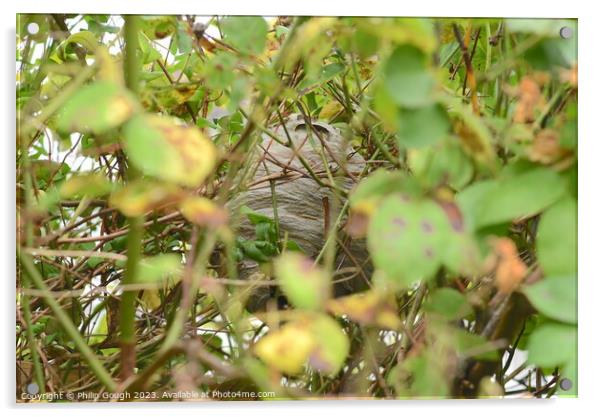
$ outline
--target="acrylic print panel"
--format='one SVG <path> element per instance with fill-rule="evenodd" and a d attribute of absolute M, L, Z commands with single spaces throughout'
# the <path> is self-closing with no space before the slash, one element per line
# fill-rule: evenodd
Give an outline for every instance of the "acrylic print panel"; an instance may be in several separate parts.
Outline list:
<path fill-rule="evenodd" d="M 17 247 L 16 398 L 17 402 L 176 401 L 306 399 L 542 398 L 577 395 L 576 232 L 577 186 L 577 24 L 576 20 L 229 16 L 37 15 L 17 15 Z"/>

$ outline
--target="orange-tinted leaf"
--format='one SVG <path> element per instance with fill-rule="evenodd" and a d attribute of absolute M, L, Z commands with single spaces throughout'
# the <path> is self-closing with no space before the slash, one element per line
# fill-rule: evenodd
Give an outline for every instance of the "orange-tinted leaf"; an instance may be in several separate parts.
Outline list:
<path fill-rule="evenodd" d="M 567 149 L 560 146 L 560 135 L 555 131 L 551 129 L 543 129 L 537 134 L 529 151 L 529 158 L 533 161 L 545 164 L 549 164 L 557 161 L 569 153 Z"/>
<path fill-rule="evenodd" d="M 226 211 L 207 198 L 199 197 L 190 197 L 181 202 L 180 207 L 180 211 L 187 220 L 200 226 L 206 226 L 215 228 L 227 224 L 228 219 L 228 215 Z"/>
<path fill-rule="evenodd" d="M 526 276 L 527 271 L 527 267 L 519 256 L 516 246 L 510 238 L 503 237 L 494 239 L 493 242 L 494 253 L 497 259 L 497 264 L 495 268 L 495 282 L 500 292 L 504 294 L 508 294 L 514 291 Z"/>
<path fill-rule="evenodd" d="M 528 77 L 524 77 L 521 81 L 518 90 L 518 94 L 519 100 L 516 106 L 514 117 L 514 121 L 520 123 L 525 123 L 532 122 L 535 118 L 535 109 L 542 104 L 542 98 L 540 88 L 536 81 L 532 78 Z"/>
<path fill-rule="evenodd" d="M 346 315 L 352 320 L 365 325 L 372 325 L 393 330 L 399 329 L 401 323 L 394 300 L 386 296 L 375 291 L 364 292 L 340 298 L 329 300 L 327 304 L 327 310 L 336 315 Z"/>
<path fill-rule="evenodd" d="M 178 202 L 184 197 L 184 193 L 179 187 L 168 184 L 161 184 L 145 181 L 140 181 L 129 184 L 122 189 L 112 194 L 110 200 L 110 205 L 118 209 L 127 216 L 140 216 L 151 210 L 165 207 Z"/>

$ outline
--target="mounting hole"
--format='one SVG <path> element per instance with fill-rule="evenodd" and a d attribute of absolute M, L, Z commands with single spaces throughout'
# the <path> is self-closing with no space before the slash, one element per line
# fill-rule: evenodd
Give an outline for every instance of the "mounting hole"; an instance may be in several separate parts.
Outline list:
<path fill-rule="evenodd" d="M 572 38 L 574 34 L 574 30 L 572 28 L 565 26 L 561 28 L 559 32 L 561 38 L 566 39 L 570 39 Z"/>
<path fill-rule="evenodd" d="M 27 32 L 32 35 L 36 35 L 39 32 L 40 28 L 38 24 L 34 22 L 32 22 L 27 25 Z"/>
<path fill-rule="evenodd" d="M 26 392 L 31 395 L 35 395 L 39 393 L 40 390 L 38 385 L 34 382 L 27 384 L 26 388 Z"/>
<path fill-rule="evenodd" d="M 563 378 L 562 380 L 561 378 L 559 385 L 562 390 L 567 391 L 571 389 L 573 385 L 572 381 L 571 380 L 567 378 Z"/>

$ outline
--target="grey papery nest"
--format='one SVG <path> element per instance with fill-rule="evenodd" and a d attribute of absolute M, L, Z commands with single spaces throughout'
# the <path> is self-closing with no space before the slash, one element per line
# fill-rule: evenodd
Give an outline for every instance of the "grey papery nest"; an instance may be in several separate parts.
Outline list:
<path fill-rule="evenodd" d="M 337 129 L 326 123 L 311 121 L 311 128 L 300 115 L 292 115 L 286 123 L 285 128 L 280 126 L 273 131 L 283 145 L 265 133 L 255 148 L 243 182 L 243 191 L 238 193 L 228 204 L 229 210 L 237 221 L 237 232 L 242 238 L 253 239 L 255 235 L 255 226 L 239 211 L 242 206 L 247 206 L 256 212 L 270 218 L 274 218 L 272 187 L 273 182 L 280 235 L 297 243 L 308 257 L 315 259 L 323 248 L 330 226 L 335 224 L 345 201 L 333 188 L 328 186 L 331 182 L 328 171 L 339 188 L 349 192 L 356 183 L 365 167 L 365 160 L 348 145 Z M 333 296 L 339 296 L 349 294 L 367 287 L 371 268 L 364 240 L 353 240 L 339 228 L 337 235 L 337 250 L 333 280 Z M 247 308 L 252 311 L 262 309 L 274 292 L 269 286 L 258 286 L 247 302 Z M 242 279 L 257 277 L 258 266 L 257 262 L 245 260 L 241 265 L 239 274 Z M 310 166 L 314 178 L 305 166 Z M 324 184 L 319 184 L 315 176 Z"/>

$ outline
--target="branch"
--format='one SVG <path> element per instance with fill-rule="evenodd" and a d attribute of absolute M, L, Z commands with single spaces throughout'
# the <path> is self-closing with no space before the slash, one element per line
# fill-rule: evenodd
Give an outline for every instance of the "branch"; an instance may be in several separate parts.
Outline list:
<path fill-rule="evenodd" d="M 460 33 L 458 26 L 455 24 L 453 24 L 453 28 L 454 34 L 460 46 L 467 73 L 467 80 L 471 90 L 471 100 L 473 111 L 476 115 L 480 114 L 477 98 L 477 84 L 467 46 Z M 470 29 L 467 29 L 467 38 L 471 37 L 470 36 Z"/>
<path fill-rule="evenodd" d="M 116 390 L 117 386 L 115 382 L 83 338 L 69 316 L 65 312 L 59 303 L 53 296 L 43 279 L 34 265 L 30 257 L 22 251 L 19 251 L 19 257 L 22 265 L 33 282 L 36 287 L 40 290 L 47 305 L 51 308 L 57 320 L 74 343 L 75 347 L 81 354 L 90 367 L 92 371 L 97 377 L 100 382 L 111 392 Z"/>

